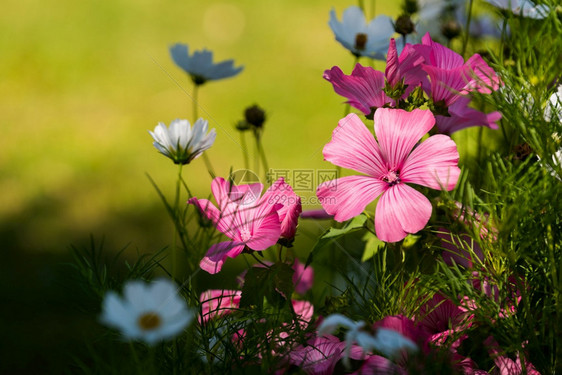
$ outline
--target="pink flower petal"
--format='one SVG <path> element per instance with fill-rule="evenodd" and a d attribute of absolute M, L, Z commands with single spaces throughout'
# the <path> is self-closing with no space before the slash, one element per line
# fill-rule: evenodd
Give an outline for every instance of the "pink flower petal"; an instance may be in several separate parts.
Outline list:
<path fill-rule="evenodd" d="M 323 77 L 332 84 L 336 93 L 348 99 L 348 103 L 362 112 L 367 116 L 371 111 L 371 107 L 381 107 L 386 103 L 390 101 L 386 96 L 383 90 L 385 85 L 384 74 L 370 67 L 364 67 L 357 63 L 351 75 L 345 75 L 339 67 L 335 66 L 331 69 L 325 71 Z"/>
<path fill-rule="evenodd" d="M 496 111 L 487 114 L 479 111 L 473 108 L 469 107 L 470 97 L 461 97 L 449 107 L 450 117 L 442 116 L 436 116 L 436 125 L 440 133 L 451 134 L 466 127 L 477 126 L 485 126 L 494 129 L 498 129 L 497 122 L 502 118 L 502 114 Z"/>
<path fill-rule="evenodd" d="M 397 171 L 401 169 L 406 158 L 416 143 L 433 127 L 435 120 L 430 110 L 414 109 L 411 113 L 400 109 L 379 108 L 374 114 L 375 130 L 380 147 L 380 151 L 385 162 L 388 168 L 384 169 L 381 175 L 373 175 L 382 177 L 387 174 L 388 170 Z"/>
<path fill-rule="evenodd" d="M 402 240 L 409 233 L 415 233 L 423 229 L 429 220 L 432 210 L 431 204 L 425 196 L 405 184 L 400 183 L 393 186 L 383 193 L 377 204 L 375 216 L 375 228 L 377 237 L 383 241 L 388 242 L 396 242 Z"/>
<path fill-rule="evenodd" d="M 426 63 L 431 65 L 445 69 L 452 69 L 460 67 L 464 64 L 464 60 L 461 55 L 442 45 L 433 41 L 427 32 L 422 39 L 422 44 L 431 48 L 429 57 L 426 61 Z"/>
<path fill-rule="evenodd" d="M 269 205 L 264 202 L 252 210 L 252 212 L 248 214 L 249 222 L 249 231 L 252 237 L 245 243 L 250 249 L 259 251 L 264 250 L 276 244 L 281 234 L 281 225 L 277 211 L 281 205 Z"/>
<path fill-rule="evenodd" d="M 324 159 L 344 168 L 348 168 L 376 177 L 383 176 L 387 171 L 378 146 L 373 136 L 356 114 L 352 113 L 339 121 L 337 126 L 332 135 L 332 140 L 324 147 L 323 151 Z"/>
<path fill-rule="evenodd" d="M 298 219 L 302 211 L 301 198 L 295 194 L 291 186 L 285 182 L 283 177 L 279 177 L 266 192 L 261 200 L 268 204 L 280 204 L 283 206 L 277 211 L 281 225 L 281 237 L 288 239 L 293 239 L 296 233 L 296 229 L 298 224 Z"/>
<path fill-rule="evenodd" d="M 449 191 L 453 189 L 457 183 L 460 172 L 458 165 L 459 156 L 456 145 L 452 139 L 445 135 L 435 135 L 430 137 L 413 150 L 404 164 L 401 171 L 400 176 L 402 182 L 406 182 L 418 184 L 439 190 L 443 188 Z"/>
<path fill-rule="evenodd" d="M 237 242 L 233 241 L 225 241 L 212 245 L 207 252 L 205 256 L 200 262 L 200 268 L 211 274 L 215 274 L 219 272 L 222 268 L 222 266 L 227 257 L 233 258 L 240 254 L 244 249 L 244 243 Z"/>
<path fill-rule="evenodd" d="M 460 96 L 463 89 L 468 83 L 468 79 L 466 78 L 470 72 L 470 68 L 467 66 L 462 66 L 458 68 L 448 70 L 428 65 L 423 65 L 423 69 L 427 72 L 431 83 L 431 91 L 427 93 L 432 98 L 434 102 L 444 101 L 445 105 L 450 105 L 456 101 Z"/>
<path fill-rule="evenodd" d="M 335 220 L 341 222 L 348 220 L 360 214 L 370 202 L 374 201 L 378 196 L 388 188 L 388 184 L 375 178 L 368 176 L 347 176 L 336 180 L 326 182 L 318 186 L 317 191 L 317 195 L 323 207 L 329 215 L 334 215 Z"/>
<path fill-rule="evenodd" d="M 196 206 L 199 210 L 207 219 L 212 221 L 215 227 L 219 221 L 221 214 L 219 210 L 207 199 L 200 199 L 193 197 L 188 200 L 187 203 Z"/>

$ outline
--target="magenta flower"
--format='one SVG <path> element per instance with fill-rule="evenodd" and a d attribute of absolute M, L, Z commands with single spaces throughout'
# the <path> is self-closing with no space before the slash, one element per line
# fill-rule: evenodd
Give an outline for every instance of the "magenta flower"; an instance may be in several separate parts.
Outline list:
<path fill-rule="evenodd" d="M 295 286 L 295 292 L 299 294 L 304 294 L 312 287 L 314 279 L 314 271 L 311 266 L 307 267 L 297 259 L 295 259 L 293 266 L 294 271 L 293 278 L 293 282 Z"/>
<path fill-rule="evenodd" d="M 332 84 L 336 93 L 348 99 L 350 105 L 367 115 L 371 114 L 374 110 L 388 104 L 395 105 L 395 101 L 385 94 L 385 79 L 391 89 L 396 89 L 400 91 L 398 86 L 403 84 L 403 91 L 400 96 L 405 99 L 423 80 L 427 81 L 426 74 L 422 69 L 423 56 L 417 53 L 409 43 L 398 56 L 395 40 L 391 38 L 387 56 L 387 66 L 384 74 L 370 67 L 365 67 L 359 64 L 356 65 L 351 75 L 345 75 L 339 67 L 335 66 L 325 71 L 323 77 Z"/>
<path fill-rule="evenodd" d="M 199 264 L 202 269 L 212 274 L 219 273 L 227 257 L 234 258 L 240 254 L 246 247 L 252 250 L 259 251 L 265 250 L 276 243 L 281 234 L 281 224 L 279 217 L 278 210 L 282 208 L 282 204 L 270 204 L 267 196 L 259 198 L 264 185 L 258 183 L 254 184 L 234 186 L 219 176 L 213 180 L 211 188 L 219 207 L 218 209 L 209 201 L 205 199 L 192 198 L 187 202 L 194 205 L 215 225 L 217 229 L 232 240 L 213 244 Z"/>
<path fill-rule="evenodd" d="M 366 176 L 348 176 L 318 185 L 317 194 L 324 208 L 329 214 L 333 214 L 336 221 L 346 221 L 360 214 L 369 203 L 380 197 L 376 207 L 375 226 L 377 237 L 386 242 L 394 242 L 402 240 L 409 233 L 415 233 L 423 229 L 429 220 L 432 210 L 431 202 L 419 192 L 405 183 L 413 183 L 435 189 L 453 190 L 460 173 L 458 166 L 459 155 L 455 143 L 446 135 L 433 135 L 415 148 L 419 140 L 433 127 L 435 120 L 430 111 L 417 109 L 411 112 L 395 109 L 380 108 L 375 112 L 374 119 L 378 142 L 354 113 L 339 121 L 338 126 L 333 133 L 331 142 L 325 146 L 323 152 L 325 160 L 342 167 L 353 169 L 366 174 Z"/>
<path fill-rule="evenodd" d="M 424 83 L 424 91 L 430 96 L 434 103 L 439 103 L 444 106 L 449 106 L 461 97 L 461 94 L 465 94 L 476 91 L 487 94 L 499 88 L 499 79 L 494 70 L 488 66 L 478 53 L 474 55 L 465 63 L 462 56 L 442 45 L 433 41 L 428 32 L 422 39 L 422 44 L 413 46 L 416 51 L 424 57 L 425 62 L 422 66 L 429 76 L 430 84 Z"/>
<path fill-rule="evenodd" d="M 345 346 L 345 342 L 341 342 L 337 337 L 331 336 L 317 337 L 309 340 L 307 346 L 300 346 L 294 349 L 289 352 L 289 360 L 292 365 L 296 365 L 307 374 L 321 375 L 323 374 L 327 375 L 332 374 L 337 362 L 342 358 L 342 354 Z"/>
<path fill-rule="evenodd" d="M 345 75 L 339 67 L 335 66 L 330 69 L 325 71 L 323 77 L 332 84 L 336 93 L 348 99 L 348 103 L 353 107 L 368 115 L 372 112 L 372 108 L 377 108 L 382 107 L 386 104 L 394 101 L 384 94 L 385 78 L 383 73 L 370 67 L 365 67 L 358 63 L 350 75 Z"/>
<path fill-rule="evenodd" d="M 230 313 L 230 312 L 239 308 L 241 296 L 241 291 L 233 290 L 207 290 L 201 294 L 200 298 L 201 306 L 201 314 L 199 318 L 199 323 L 206 322 L 215 317 Z"/>

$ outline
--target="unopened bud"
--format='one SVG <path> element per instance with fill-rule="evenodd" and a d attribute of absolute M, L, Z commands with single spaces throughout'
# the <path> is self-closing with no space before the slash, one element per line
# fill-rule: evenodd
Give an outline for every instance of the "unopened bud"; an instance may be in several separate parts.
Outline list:
<path fill-rule="evenodd" d="M 450 19 L 442 24 L 441 29 L 441 33 L 449 40 L 451 40 L 460 35 L 461 31 L 461 26 L 456 20 L 452 19 Z"/>
<path fill-rule="evenodd" d="M 404 36 L 412 33 L 415 31 L 415 27 L 409 15 L 405 14 L 403 14 L 398 17 L 395 22 L 394 27 L 396 32 Z"/>
<path fill-rule="evenodd" d="M 245 118 L 246 122 L 252 125 L 257 128 L 261 128 L 263 125 L 266 119 L 266 115 L 264 110 L 257 105 L 254 105 L 247 108 L 244 113 Z"/>

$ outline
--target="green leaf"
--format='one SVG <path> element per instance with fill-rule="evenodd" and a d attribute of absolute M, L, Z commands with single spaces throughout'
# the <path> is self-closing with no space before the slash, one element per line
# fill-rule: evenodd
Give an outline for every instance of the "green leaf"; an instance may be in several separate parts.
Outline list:
<path fill-rule="evenodd" d="M 268 268 L 260 267 L 253 267 L 249 269 L 246 275 L 241 297 L 240 308 L 254 306 L 259 310 L 263 309 L 264 301 L 264 297 L 270 305 L 280 309 L 286 305 L 286 301 L 291 297 L 294 287 L 292 279 L 294 271 L 288 264 L 281 263 L 277 263 Z"/>
<path fill-rule="evenodd" d="M 362 239 L 366 242 L 364 251 L 360 262 L 364 262 L 371 258 L 378 253 L 379 249 L 385 246 L 385 242 L 384 242 L 377 238 L 374 234 L 370 232 L 366 232 Z"/>
<path fill-rule="evenodd" d="M 263 308 L 263 299 L 268 287 L 269 268 L 251 267 L 246 274 L 240 302 L 240 308 L 255 306 L 261 311 Z"/>
<path fill-rule="evenodd" d="M 317 252 L 324 247 L 330 243 L 343 236 L 349 233 L 362 229 L 367 219 L 367 215 L 361 214 L 347 222 L 343 228 L 330 228 L 320 237 L 309 255 L 305 266 L 308 267 L 312 261 Z"/>

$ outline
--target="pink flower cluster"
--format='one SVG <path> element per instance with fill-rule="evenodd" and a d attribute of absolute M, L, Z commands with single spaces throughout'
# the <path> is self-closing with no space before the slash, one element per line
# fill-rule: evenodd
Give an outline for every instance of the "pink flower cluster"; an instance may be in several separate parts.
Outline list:
<path fill-rule="evenodd" d="M 422 44 L 415 45 L 407 44 L 398 56 L 395 41 L 391 41 L 387 55 L 387 64 L 385 73 L 357 64 L 350 76 L 345 75 L 338 66 L 324 72 L 324 78 L 333 84 L 335 92 L 348 99 L 348 103 L 368 116 L 372 116 L 375 110 L 382 107 L 401 107 L 398 102 L 404 102 L 416 88 L 420 87 L 429 99 L 429 106 L 436 117 L 435 125 L 440 133 L 449 134 L 467 127 L 479 125 L 497 129 L 497 123 L 501 118 L 500 112 L 484 113 L 469 106 L 474 92 L 488 94 L 500 87 L 500 79 L 489 65 L 477 53 L 465 62 L 462 56 L 442 45 L 433 41 L 427 33 L 422 40 Z"/>

